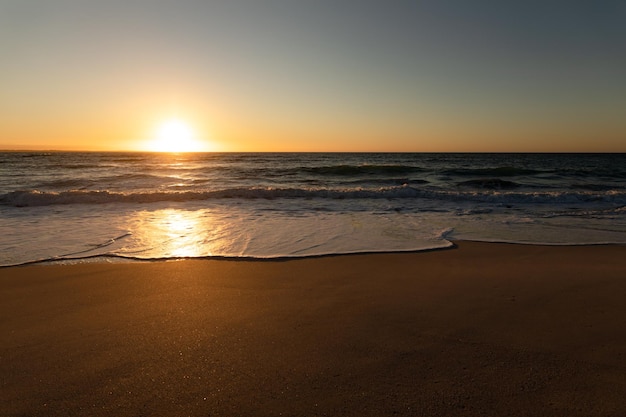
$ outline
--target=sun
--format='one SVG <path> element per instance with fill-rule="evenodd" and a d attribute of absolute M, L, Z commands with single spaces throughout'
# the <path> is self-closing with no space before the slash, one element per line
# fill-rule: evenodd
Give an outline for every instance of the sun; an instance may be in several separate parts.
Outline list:
<path fill-rule="evenodd" d="M 170 152 L 174 153 L 191 152 L 198 152 L 207 151 L 207 145 L 202 141 L 197 139 L 195 132 L 191 126 L 183 120 L 173 118 L 164 121 L 158 125 L 155 131 L 154 138 L 147 143 L 147 150 L 155 152 Z"/>

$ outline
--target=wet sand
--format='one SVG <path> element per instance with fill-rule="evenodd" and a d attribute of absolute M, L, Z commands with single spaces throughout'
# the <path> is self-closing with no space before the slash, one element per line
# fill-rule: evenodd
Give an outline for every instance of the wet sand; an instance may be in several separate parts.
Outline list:
<path fill-rule="evenodd" d="M 357 255 L 278 261 L 193 260 L 168 262 L 31 266 L 0 269 L 0 416 L 393 416 L 626 416 L 626 246 L 557 247 L 459 242 L 456 249 L 420 253 Z"/>

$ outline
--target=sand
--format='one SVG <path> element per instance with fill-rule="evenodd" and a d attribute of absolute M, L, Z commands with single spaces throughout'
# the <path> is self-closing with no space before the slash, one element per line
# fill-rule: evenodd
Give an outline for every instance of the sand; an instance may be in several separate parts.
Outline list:
<path fill-rule="evenodd" d="M 480 416 L 625 416 L 626 408 L 626 246 L 556 247 L 459 242 L 455 249 L 422 253 L 354 255 L 283 261 L 188 260 L 168 262 L 31 266 L 0 269 L 0 416 Z"/>

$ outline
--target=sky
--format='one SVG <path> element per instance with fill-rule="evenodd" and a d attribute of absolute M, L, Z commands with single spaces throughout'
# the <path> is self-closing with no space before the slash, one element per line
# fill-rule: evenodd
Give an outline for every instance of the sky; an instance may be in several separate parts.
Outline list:
<path fill-rule="evenodd" d="M 0 149 L 93 150 L 138 150 L 155 137 L 159 125 L 172 118 L 183 121 L 210 150 L 223 151 L 573 152 L 626 152 L 626 1 L 488 1 L 254 0 L 106 0 L 0 0 Z"/>

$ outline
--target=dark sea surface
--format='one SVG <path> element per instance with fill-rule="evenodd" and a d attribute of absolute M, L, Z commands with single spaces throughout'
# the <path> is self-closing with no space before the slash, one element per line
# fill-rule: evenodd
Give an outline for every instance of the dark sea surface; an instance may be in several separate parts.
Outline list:
<path fill-rule="evenodd" d="M 551 244 L 626 243 L 626 154 L 566 154 L 346 153 L 210 153 L 202 154 L 0 152 L 0 266 L 43 260 L 93 259 L 104 260 L 222 256 L 229 257 L 259 257 L 308 256 L 341 253 L 420 250 L 450 246 L 450 240 L 472 240 Z"/>

